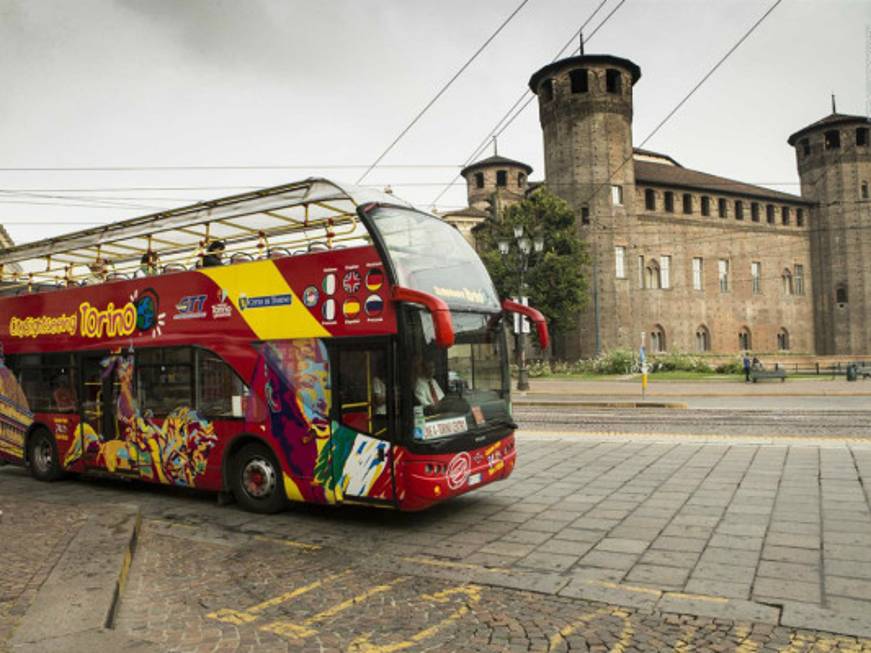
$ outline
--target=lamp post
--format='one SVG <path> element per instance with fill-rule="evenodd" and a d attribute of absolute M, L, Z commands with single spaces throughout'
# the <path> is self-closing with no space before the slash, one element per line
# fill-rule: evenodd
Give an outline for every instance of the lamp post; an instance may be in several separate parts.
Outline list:
<path fill-rule="evenodd" d="M 519 301 L 523 302 L 525 295 L 525 276 L 529 266 L 530 256 L 533 252 L 537 254 L 544 250 L 544 238 L 540 235 L 527 236 L 522 225 L 515 225 L 513 229 L 514 243 L 519 254 L 517 258 L 518 265 L 517 270 L 519 277 Z M 528 371 L 526 360 L 526 340 L 521 316 L 519 323 L 520 327 L 516 336 L 516 351 L 518 367 L 518 376 L 517 389 L 522 391 L 529 390 Z M 497 243 L 500 254 L 507 260 L 512 250 L 512 241 L 508 239 L 500 239 Z"/>

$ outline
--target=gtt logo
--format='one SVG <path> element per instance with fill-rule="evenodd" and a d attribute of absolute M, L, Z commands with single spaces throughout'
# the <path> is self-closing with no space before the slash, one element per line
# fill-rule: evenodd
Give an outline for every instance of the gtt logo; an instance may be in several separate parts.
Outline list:
<path fill-rule="evenodd" d="M 207 296 L 204 294 L 198 295 L 185 296 L 180 299 L 176 306 L 179 315 L 196 315 L 204 312 L 204 307 Z"/>

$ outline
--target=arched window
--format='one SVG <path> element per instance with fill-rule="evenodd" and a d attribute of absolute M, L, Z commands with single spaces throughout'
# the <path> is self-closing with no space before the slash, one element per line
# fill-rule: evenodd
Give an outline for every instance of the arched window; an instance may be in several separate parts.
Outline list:
<path fill-rule="evenodd" d="M 656 210 L 656 197 L 654 189 L 645 189 L 645 209 L 651 211 Z"/>
<path fill-rule="evenodd" d="M 824 149 L 828 150 L 840 148 L 840 135 L 838 130 L 832 130 L 824 132 Z"/>
<path fill-rule="evenodd" d="M 475 184 L 478 189 L 484 188 L 484 174 L 481 172 L 477 172 L 479 173 L 475 173 Z"/>
<path fill-rule="evenodd" d="M 710 333 L 706 326 L 700 325 L 696 331 L 696 350 L 700 352 L 709 352 L 711 344 Z"/>
<path fill-rule="evenodd" d="M 781 328 L 777 335 L 777 345 L 778 349 L 786 351 L 790 349 L 789 335 L 787 330 L 785 328 Z"/>
<path fill-rule="evenodd" d="M 747 327 L 743 327 L 739 332 L 738 336 L 739 344 L 739 350 L 743 350 L 746 351 L 751 349 L 752 345 L 751 332 Z"/>
<path fill-rule="evenodd" d="M 836 288 L 836 302 L 839 304 L 846 304 L 848 301 L 848 294 L 846 285 L 841 285 Z"/>
<path fill-rule="evenodd" d="M 651 345 L 651 351 L 655 353 L 660 352 L 666 352 L 666 342 L 664 328 L 660 325 L 655 325 L 652 330 L 650 335 Z"/>
<path fill-rule="evenodd" d="M 661 276 L 659 264 L 655 260 L 651 259 L 646 269 L 646 282 L 645 287 L 651 289 L 661 289 Z"/>
<path fill-rule="evenodd" d="M 523 187 L 526 180 L 526 177 L 524 173 L 518 173 L 517 182 L 518 187 L 522 188 Z"/>
<path fill-rule="evenodd" d="M 791 271 L 787 267 L 784 271 L 782 275 L 783 289 L 784 294 L 789 295 L 793 295 L 793 279 Z"/>

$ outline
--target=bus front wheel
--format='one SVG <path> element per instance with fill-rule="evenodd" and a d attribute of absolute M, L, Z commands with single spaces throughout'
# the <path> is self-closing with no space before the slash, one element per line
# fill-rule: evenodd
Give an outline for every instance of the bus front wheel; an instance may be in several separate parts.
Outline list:
<path fill-rule="evenodd" d="M 51 433 L 43 428 L 38 428 L 30 437 L 28 443 L 28 458 L 31 472 L 36 479 L 43 481 L 53 481 L 59 479 L 64 475 L 59 463 L 56 443 Z"/>
<path fill-rule="evenodd" d="M 282 471 L 270 449 L 263 444 L 251 443 L 243 446 L 233 457 L 230 478 L 230 488 L 237 502 L 247 510 L 259 513 L 274 513 L 284 509 L 286 502 L 286 497 L 284 492 Z"/>

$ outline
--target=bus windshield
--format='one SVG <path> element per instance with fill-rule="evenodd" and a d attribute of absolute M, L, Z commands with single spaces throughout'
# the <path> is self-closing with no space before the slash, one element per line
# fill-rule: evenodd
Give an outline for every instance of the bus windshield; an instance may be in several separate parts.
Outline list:
<path fill-rule="evenodd" d="M 376 231 L 380 234 L 394 268 L 399 285 L 436 295 L 453 308 L 501 311 L 497 293 L 484 265 L 472 247 L 455 228 L 433 216 L 405 208 L 379 206 L 369 214 Z"/>
<path fill-rule="evenodd" d="M 447 350 L 436 346 L 432 321 L 428 312 L 412 308 L 409 312 L 412 348 L 410 359 L 408 385 L 412 388 L 415 420 L 413 436 L 417 440 L 434 440 L 471 432 L 485 431 L 510 424 L 509 384 L 504 327 L 501 315 L 454 312 L 452 316 L 456 337 L 455 344 Z"/>

